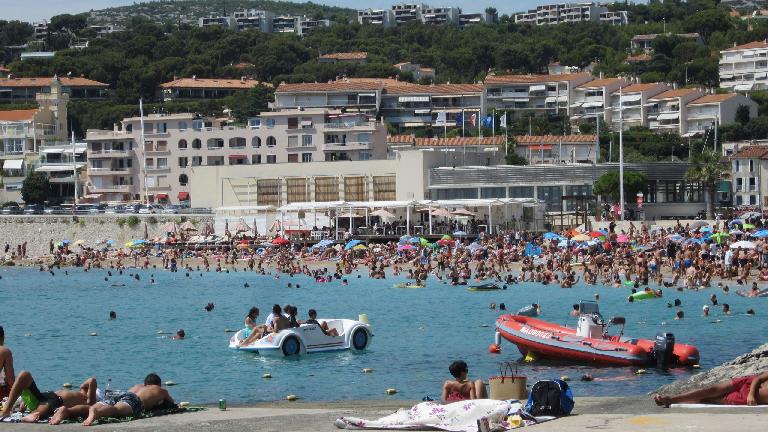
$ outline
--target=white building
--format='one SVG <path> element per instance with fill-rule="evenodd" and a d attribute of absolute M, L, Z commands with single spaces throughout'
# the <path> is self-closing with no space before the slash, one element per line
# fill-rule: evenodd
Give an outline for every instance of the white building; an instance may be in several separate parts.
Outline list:
<path fill-rule="evenodd" d="M 628 85 L 628 81 L 623 78 L 606 78 L 602 79 L 597 79 L 580 85 L 575 88 L 574 98 L 571 104 L 572 113 L 571 120 L 574 124 L 583 121 L 594 121 L 598 117 L 602 117 L 605 123 L 610 124 L 613 113 L 610 108 L 611 104 L 611 95 L 620 88 Z"/>
<path fill-rule="evenodd" d="M 648 104 L 650 98 L 672 88 L 664 83 L 646 83 L 644 84 L 632 84 L 613 92 L 611 96 L 610 108 L 613 111 L 611 120 L 613 130 L 618 130 L 620 123 L 623 123 L 623 129 L 627 129 L 634 126 L 648 126 Z"/>
<path fill-rule="evenodd" d="M 688 103 L 687 108 L 687 117 L 685 134 L 682 136 L 691 136 L 704 133 L 709 127 L 710 129 L 716 121 L 719 125 L 731 124 L 736 122 L 736 113 L 740 106 L 748 106 L 751 118 L 757 117 L 757 102 L 740 94 L 732 93 L 725 94 L 711 94 L 703 96 Z"/>
<path fill-rule="evenodd" d="M 421 15 L 423 10 L 428 9 L 428 6 L 424 4 L 414 3 L 403 3 L 397 4 L 391 6 L 394 24 L 399 25 L 421 20 Z"/>
<path fill-rule="evenodd" d="M 441 25 L 448 24 L 458 24 L 458 20 L 460 9 L 449 7 L 429 7 L 422 10 L 420 16 L 422 23 L 427 24 Z"/>
<path fill-rule="evenodd" d="M 611 12 L 605 7 L 595 3 L 562 3 L 558 4 L 539 5 L 535 10 L 530 10 L 520 13 L 514 15 L 515 23 L 522 24 L 548 25 L 564 23 L 571 23 L 589 21 L 602 22 L 615 25 L 626 25 L 628 21 L 627 11 L 623 11 Z"/>
<path fill-rule="evenodd" d="M 675 133 L 681 135 L 685 134 L 687 130 L 687 104 L 703 96 L 704 92 L 700 89 L 696 88 L 685 88 L 668 90 L 649 98 L 646 105 L 647 123 L 649 128 L 656 131 Z"/>
<path fill-rule="evenodd" d="M 742 148 L 729 157 L 731 164 L 731 176 L 733 200 L 733 205 L 742 208 L 748 207 L 754 210 L 760 210 L 768 205 L 768 145 L 750 145 Z"/>
<path fill-rule="evenodd" d="M 235 28 L 239 31 L 244 31 L 250 29 L 254 29 L 266 33 L 272 33 L 272 21 L 274 17 L 274 13 L 265 10 L 247 9 L 246 10 L 234 12 L 233 16 L 235 23 Z"/>
<path fill-rule="evenodd" d="M 590 73 L 577 73 L 575 74 L 543 75 L 490 75 L 486 78 L 484 87 L 485 109 L 510 110 L 515 117 L 527 112 L 533 112 L 539 115 L 571 115 L 571 105 L 575 97 L 575 89 L 580 85 L 593 80 Z"/>
<path fill-rule="evenodd" d="M 220 16 L 216 17 L 207 17 L 198 19 L 198 23 L 199 27 L 220 26 L 227 28 L 235 28 L 235 18 L 231 16 Z"/>
<path fill-rule="evenodd" d="M 739 92 L 747 92 L 753 90 L 763 90 L 768 89 L 768 42 L 762 41 L 755 41 L 720 51 L 719 71 L 720 81 L 720 87 Z"/>
<path fill-rule="evenodd" d="M 357 12 L 358 23 L 362 24 L 381 25 L 386 28 L 394 25 L 394 16 L 391 9 L 369 9 L 359 10 Z"/>

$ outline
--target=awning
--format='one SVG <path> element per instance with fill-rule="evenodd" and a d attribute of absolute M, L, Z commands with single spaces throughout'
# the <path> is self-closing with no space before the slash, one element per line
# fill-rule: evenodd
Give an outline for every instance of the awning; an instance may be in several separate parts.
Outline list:
<path fill-rule="evenodd" d="M 404 128 L 405 127 L 419 127 L 424 126 L 427 124 L 424 122 L 407 122 L 403 123 Z"/>
<path fill-rule="evenodd" d="M 601 107 L 603 106 L 603 102 L 587 102 L 583 103 L 582 107 L 586 108 L 593 107 Z"/>
<path fill-rule="evenodd" d="M 228 157 L 231 159 L 240 159 L 245 158 L 248 156 L 244 155 L 229 155 Z"/>
<path fill-rule="evenodd" d="M 570 105 L 571 108 L 576 108 L 581 106 L 586 102 L 577 102 Z"/>
<path fill-rule="evenodd" d="M 554 103 L 558 102 L 559 98 L 560 97 L 555 96 L 545 97 L 545 103 Z"/>
<path fill-rule="evenodd" d="M 359 93 L 358 96 L 361 97 L 374 97 L 377 95 L 374 93 Z"/>
<path fill-rule="evenodd" d="M 312 127 L 312 121 L 310 120 L 302 120 L 300 124 L 301 124 L 302 127 Z"/>
<path fill-rule="evenodd" d="M 429 109 L 417 109 L 419 110 L 414 110 L 414 113 L 417 114 L 430 114 L 431 112 L 431 110 Z"/>
<path fill-rule="evenodd" d="M 75 168 L 80 169 L 84 168 L 86 163 L 75 163 L 74 165 L 71 163 L 65 163 L 57 164 L 53 163 L 49 163 L 38 167 L 34 170 L 37 172 L 62 172 L 67 171 L 72 172 Z"/>
<path fill-rule="evenodd" d="M 752 90 L 753 86 L 753 84 L 740 84 L 735 86 L 734 87 L 734 91 L 748 91 Z"/>
<path fill-rule="evenodd" d="M 660 120 L 669 120 L 678 119 L 679 117 L 679 113 L 663 113 L 658 115 L 657 119 Z"/>
<path fill-rule="evenodd" d="M 503 98 L 502 100 L 505 102 L 529 102 L 530 99 L 526 97 L 525 98 L 519 97 L 521 98 Z"/>
<path fill-rule="evenodd" d="M 717 188 L 717 192 L 731 192 L 731 182 L 726 180 L 720 180 L 718 183 Z"/>
<path fill-rule="evenodd" d="M 621 101 L 626 102 L 640 101 L 643 95 L 639 94 L 630 94 L 628 95 L 622 95 L 621 97 Z"/>
<path fill-rule="evenodd" d="M 767 75 L 766 73 L 757 73 L 754 75 L 754 79 L 758 80 L 761 79 L 765 79 Z"/>
<path fill-rule="evenodd" d="M 546 90 L 546 86 L 544 85 L 531 85 L 529 88 L 529 92 L 542 91 Z"/>
<path fill-rule="evenodd" d="M 680 136 L 683 138 L 689 138 L 694 136 L 699 135 L 703 133 L 703 131 L 690 131 L 692 132 L 688 132 Z"/>
<path fill-rule="evenodd" d="M 24 161 L 23 159 L 13 159 L 9 160 L 5 160 L 3 167 L 4 171 L 5 170 L 13 169 L 18 170 L 22 169 Z"/>
<path fill-rule="evenodd" d="M 85 199 L 99 199 L 104 195 L 102 194 L 87 194 L 82 197 Z"/>
<path fill-rule="evenodd" d="M 155 198 L 160 199 L 168 199 L 168 194 L 163 193 L 159 193 L 155 195 Z"/>
<path fill-rule="evenodd" d="M 427 96 L 402 96 L 398 98 L 399 103 L 400 102 L 429 102 L 431 97 Z"/>
<path fill-rule="evenodd" d="M 185 192 L 181 191 L 183 192 L 179 192 L 177 196 L 178 200 L 183 201 L 189 200 L 189 192 Z"/>

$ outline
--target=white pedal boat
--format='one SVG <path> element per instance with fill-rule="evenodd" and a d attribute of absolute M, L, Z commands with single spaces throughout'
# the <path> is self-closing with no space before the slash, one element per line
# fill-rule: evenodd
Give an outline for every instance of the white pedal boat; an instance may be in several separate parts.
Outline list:
<path fill-rule="evenodd" d="M 355 320 L 345 319 L 326 319 L 318 321 L 327 323 L 329 329 L 336 329 L 338 336 L 326 336 L 317 324 L 303 324 L 296 328 L 285 329 L 276 334 L 269 334 L 247 346 L 239 346 L 240 342 L 244 340 L 245 329 L 241 329 L 230 338 L 229 348 L 242 351 L 255 352 L 262 355 L 283 356 L 303 355 L 309 353 L 323 352 L 343 350 L 350 350 L 360 351 L 366 349 L 370 345 L 372 334 L 370 325 Z"/>

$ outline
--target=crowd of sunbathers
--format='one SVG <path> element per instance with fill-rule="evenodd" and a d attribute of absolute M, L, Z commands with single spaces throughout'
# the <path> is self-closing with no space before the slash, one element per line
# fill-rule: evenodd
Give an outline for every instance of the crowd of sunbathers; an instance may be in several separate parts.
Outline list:
<path fill-rule="evenodd" d="M 99 388 L 96 378 L 88 378 L 75 390 L 64 389 L 55 391 L 42 392 L 29 371 L 22 371 L 16 376 L 14 369 L 12 352 L 4 344 L 4 329 L 0 325 L 0 400 L 2 407 L 0 411 L 0 421 L 12 415 L 14 409 L 25 414 L 20 420 L 24 422 L 36 423 L 48 419 L 48 423 L 56 425 L 66 420 L 84 419 L 82 425 L 89 426 L 101 418 L 108 417 L 121 418 L 138 418 L 146 412 L 158 409 L 176 407 L 175 403 L 166 389 L 162 387 L 162 382 L 159 376 L 153 373 L 148 374 L 142 383 L 134 385 L 127 391 L 106 393 Z"/>
<path fill-rule="evenodd" d="M 297 320 L 298 310 L 296 306 L 290 305 L 281 306 L 276 303 L 273 307 L 264 324 L 256 324 L 260 311 L 258 307 L 252 307 L 244 319 L 245 328 L 244 339 L 240 342 L 240 346 L 247 346 L 269 334 L 276 333 L 286 329 L 299 327 L 302 324 L 313 324 L 318 325 L 322 332 L 328 336 L 338 336 L 338 331 L 334 328 L 330 328 L 326 322 L 317 320 L 317 311 L 311 308 L 308 312 L 308 319 L 303 321 Z"/>

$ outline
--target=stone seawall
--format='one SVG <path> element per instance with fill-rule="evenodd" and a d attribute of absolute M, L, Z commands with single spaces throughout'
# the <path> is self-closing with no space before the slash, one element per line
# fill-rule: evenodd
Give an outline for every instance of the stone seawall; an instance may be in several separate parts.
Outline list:
<path fill-rule="evenodd" d="M 161 230 L 162 225 L 168 222 L 181 222 L 187 219 L 200 229 L 205 223 L 213 221 L 213 215 L 96 215 L 60 216 L 38 215 L 33 216 L 20 215 L 16 216 L 0 216 L 0 247 L 4 247 L 7 242 L 12 249 L 26 241 L 27 245 L 27 257 L 31 258 L 48 254 L 50 239 L 56 242 L 66 239 L 73 243 L 82 239 L 86 247 L 92 247 L 109 239 L 114 240 L 116 245 L 121 245 L 131 240 L 144 238 L 145 228 L 149 238 L 165 235 Z M 71 246 L 72 251 L 78 248 Z M 4 255 L 0 250 L 0 258 Z"/>

